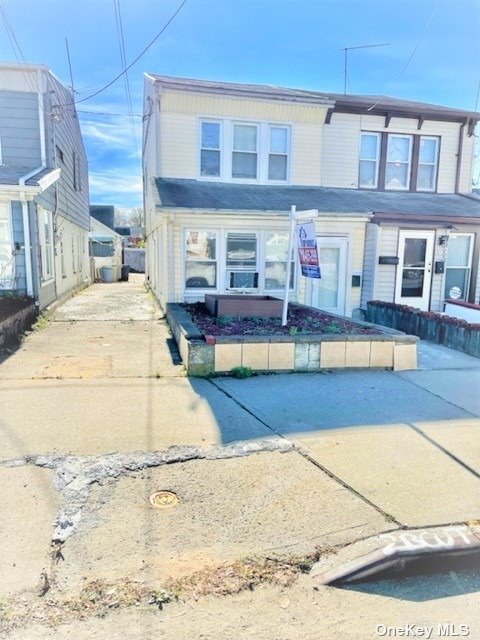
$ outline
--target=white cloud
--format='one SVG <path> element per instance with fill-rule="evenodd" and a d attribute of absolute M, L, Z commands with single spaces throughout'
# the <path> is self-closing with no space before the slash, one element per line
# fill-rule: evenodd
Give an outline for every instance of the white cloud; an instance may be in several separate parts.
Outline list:
<path fill-rule="evenodd" d="M 130 152 L 131 156 L 136 156 L 136 150 L 140 148 L 141 132 L 141 123 L 136 123 L 135 130 L 135 139 L 133 137 L 132 126 L 129 117 L 122 117 L 108 118 L 104 116 L 102 121 L 96 121 L 92 119 L 81 120 L 81 127 L 83 136 L 87 144 L 98 145 L 108 144 L 113 149 L 119 149 Z"/>
<path fill-rule="evenodd" d="M 91 201 L 109 202 L 116 205 L 125 207 L 140 206 L 142 201 L 142 180 L 140 176 L 134 175 L 131 171 L 115 169 L 109 169 L 101 171 L 92 171 L 89 176 Z"/>

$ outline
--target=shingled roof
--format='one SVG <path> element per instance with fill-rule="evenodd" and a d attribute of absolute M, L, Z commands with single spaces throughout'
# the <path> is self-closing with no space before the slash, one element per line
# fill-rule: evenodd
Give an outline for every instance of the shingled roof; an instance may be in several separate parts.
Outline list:
<path fill-rule="evenodd" d="M 303 210 L 316 208 L 320 212 L 350 215 L 381 213 L 436 216 L 440 219 L 447 218 L 473 218 L 480 221 L 480 201 L 469 197 L 454 194 L 406 193 L 316 187 L 255 185 L 191 180 L 187 179 L 165 179 L 157 178 L 155 181 L 158 193 L 158 205 L 164 208 L 193 209 L 240 212 L 245 211 L 261 211 L 288 212 L 292 205 L 296 205 L 298 210 Z"/>

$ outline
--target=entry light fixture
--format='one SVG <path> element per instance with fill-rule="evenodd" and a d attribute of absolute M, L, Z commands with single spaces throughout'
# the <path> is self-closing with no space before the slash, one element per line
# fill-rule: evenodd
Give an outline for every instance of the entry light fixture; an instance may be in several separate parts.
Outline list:
<path fill-rule="evenodd" d="M 444 246 L 442 245 L 447 245 L 448 241 L 448 235 L 443 235 L 439 236 L 439 245 Z"/>

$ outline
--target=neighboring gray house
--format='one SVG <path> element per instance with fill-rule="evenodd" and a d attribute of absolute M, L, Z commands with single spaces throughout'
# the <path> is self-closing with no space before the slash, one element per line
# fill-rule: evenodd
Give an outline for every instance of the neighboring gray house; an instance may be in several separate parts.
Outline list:
<path fill-rule="evenodd" d="M 88 237 L 89 229 L 88 176 L 87 160 L 72 95 L 45 66 L 0 63 L 0 291 L 13 291 L 34 297 L 41 309 L 69 291 L 83 285 L 89 278 Z"/>

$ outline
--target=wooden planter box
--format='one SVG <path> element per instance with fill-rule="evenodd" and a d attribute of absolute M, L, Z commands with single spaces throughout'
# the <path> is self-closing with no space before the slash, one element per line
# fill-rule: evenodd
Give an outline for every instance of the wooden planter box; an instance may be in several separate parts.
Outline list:
<path fill-rule="evenodd" d="M 269 296 L 243 295 L 223 295 L 205 294 L 205 305 L 210 313 L 216 317 L 221 316 L 225 316 L 237 318 L 248 317 L 282 317 L 283 300 Z"/>

